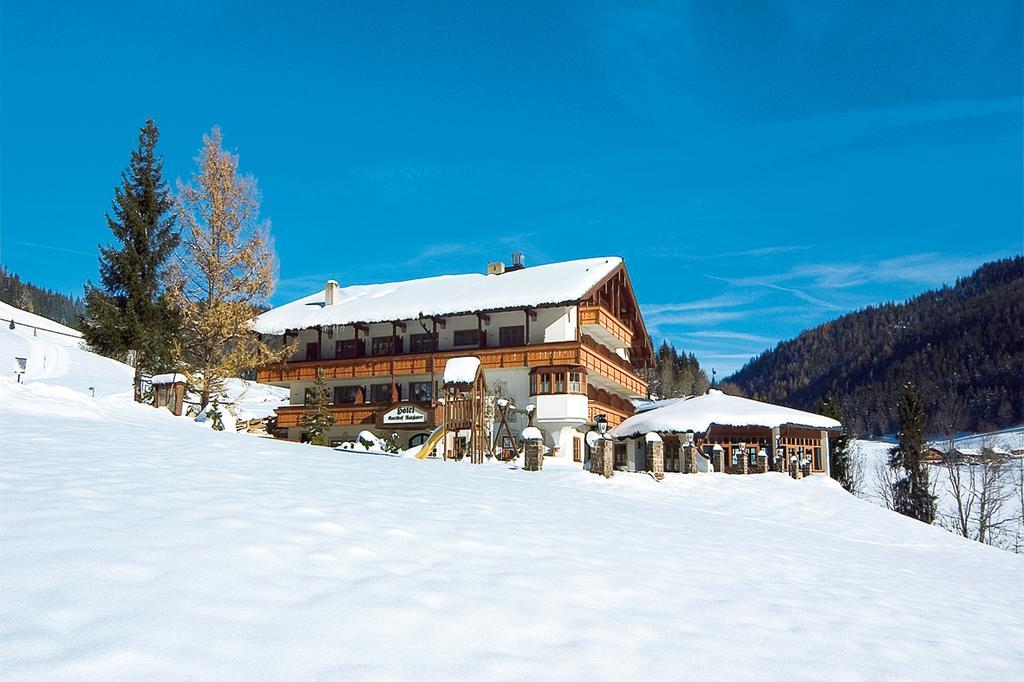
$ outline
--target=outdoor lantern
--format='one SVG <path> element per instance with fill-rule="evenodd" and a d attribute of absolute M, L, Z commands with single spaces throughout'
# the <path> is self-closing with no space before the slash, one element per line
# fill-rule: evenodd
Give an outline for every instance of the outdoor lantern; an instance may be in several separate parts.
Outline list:
<path fill-rule="evenodd" d="M 691 430 L 687 430 L 684 434 L 684 446 L 692 446 L 694 442 L 694 432 Z"/>
<path fill-rule="evenodd" d="M 605 414 L 600 414 L 595 417 L 595 423 L 597 431 L 602 435 L 606 433 L 608 428 L 608 424 L 607 419 Z"/>

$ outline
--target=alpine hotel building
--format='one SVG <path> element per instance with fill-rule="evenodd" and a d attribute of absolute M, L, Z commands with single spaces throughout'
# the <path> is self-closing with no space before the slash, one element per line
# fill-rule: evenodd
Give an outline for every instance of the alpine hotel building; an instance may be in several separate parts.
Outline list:
<path fill-rule="evenodd" d="M 438 402 L 445 363 L 454 357 L 479 357 L 489 397 L 509 399 L 515 406 L 513 428 L 523 428 L 530 421 L 543 432 L 550 454 L 584 462 L 584 436 L 601 414 L 613 428 L 635 413 L 631 399 L 647 397 L 647 385 L 639 372 L 653 363 L 652 347 L 624 264 L 619 257 L 601 257 L 524 268 L 521 255 L 514 253 L 512 265 L 489 263 L 486 274 L 449 275 L 382 284 L 343 286 L 329 280 L 323 290 L 261 314 L 253 331 L 296 349 L 287 361 L 259 369 L 258 381 L 290 388 L 290 406 L 277 409 L 277 427 L 293 441 L 305 438 L 299 419 L 319 368 L 323 370 L 330 392 L 335 423 L 328 436 L 332 444 L 353 440 L 365 429 L 380 436 L 399 433 L 402 448 L 422 444 L 442 418 Z"/>

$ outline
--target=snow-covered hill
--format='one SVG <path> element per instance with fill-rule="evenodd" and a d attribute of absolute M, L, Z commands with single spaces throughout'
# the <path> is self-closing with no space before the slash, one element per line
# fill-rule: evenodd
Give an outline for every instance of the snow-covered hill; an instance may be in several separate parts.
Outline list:
<path fill-rule="evenodd" d="M 87 351 L 78 331 L 43 317 L 25 311 L 0 301 L 0 359 L 0 381 L 7 379 L 15 380 L 16 358 L 26 358 L 26 370 L 22 378 L 24 382 L 66 387 L 78 392 L 92 395 L 91 387 L 97 396 L 132 396 L 133 368 L 122 363 Z M 288 404 L 288 389 L 240 379 L 228 379 L 225 384 L 225 394 L 221 399 L 239 419 L 252 419 L 272 416 L 276 407 Z M 14 320 L 14 329 L 10 328 L 9 320 Z"/>
<path fill-rule="evenodd" d="M 642 475 L 619 474 L 609 480 L 557 465 L 534 474 L 507 467 L 369 456 L 216 432 L 117 396 L 95 398 L 47 384 L 0 382 L 0 549 L 0 673 L 4 680 L 166 678 L 273 679 L 571 679 L 1018 679 L 1024 676 L 1024 562 L 1020 557 L 956 538 L 849 496 L 824 477 L 796 481 L 780 476 L 670 475 L 662 484 Z"/>
<path fill-rule="evenodd" d="M 80 332 L 49 319 L 30 313 L 0 301 L 0 338 L 0 377 L 15 379 L 15 357 L 26 358 L 26 371 L 22 380 L 27 382 L 63 386 L 88 394 L 91 386 L 97 396 L 122 395 L 131 396 L 133 369 L 125 364 L 84 350 Z M 7 321 L 14 319 L 14 330 Z"/>

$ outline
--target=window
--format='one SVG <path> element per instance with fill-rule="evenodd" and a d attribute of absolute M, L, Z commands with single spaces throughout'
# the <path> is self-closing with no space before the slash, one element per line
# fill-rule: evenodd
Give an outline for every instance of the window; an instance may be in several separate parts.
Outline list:
<path fill-rule="evenodd" d="M 315 342 L 311 342 L 306 344 L 306 360 L 319 360 L 319 344 Z"/>
<path fill-rule="evenodd" d="M 409 392 L 411 401 L 428 402 L 432 400 L 433 386 L 432 382 L 426 381 L 428 382 L 410 382 L 409 386 L 410 388 Z"/>
<path fill-rule="evenodd" d="M 453 345 L 461 347 L 470 346 L 479 346 L 480 334 L 478 330 L 469 329 L 471 330 L 457 330 L 454 332 Z"/>
<path fill-rule="evenodd" d="M 357 386 L 335 386 L 333 389 L 333 403 L 338 405 L 343 404 L 353 404 L 357 402 L 357 394 L 361 387 Z"/>
<path fill-rule="evenodd" d="M 748 462 L 750 466 L 758 466 L 758 451 L 756 447 L 748 447 L 747 452 L 748 458 Z"/>
<path fill-rule="evenodd" d="M 669 472 L 680 472 L 680 463 L 679 454 L 680 450 L 678 438 L 666 438 L 664 441 L 663 453 L 664 461 L 664 471 Z"/>
<path fill-rule="evenodd" d="M 573 462 L 582 462 L 582 453 L 581 438 L 578 436 L 573 436 Z"/>
<path fill-rule="evenodd" d="M 540 383 L 539 394 L 547 394 L 551 393 L 551 375 L 546 373 L 540 375 Z"/>
<path fill-rule="evenodd" d="M 371 343 L 371 350 L 373 355 L 388 355 L 396 353 L 400 353 L 402 348 L 401 337 L 385 336 L 381 337 L 373 337 Z"/>
<path fill-rule="evenodd" d="M 582 372 L 568 372 L 569 380 L 569 393 L 582 393 Z"/>
<path fill-rule="evenodd" d="M 558 372 L 554 374 L 554 392 L 558 394 L 565 393 L 565 372 Z"/>
<path fill-rule="evenodd" d="M 627 466 L 627 456 L 626 443 L 616 443 L 614 446 L 614 460 L 613 465 L 617 468 L 623 468 Z"/>
<path fill-rule="evenodd" d="M 416 333 L 409 336 L 409 348 L 410 352 L 430 352 L 435 350 L 433 335 L 429 333 Z"/>
<path fill-rule="evenodd" d="M 499 328 L 499 345 L 503 347 L 516 346 L 524 345 L 524 327 L 520 326 L 504 326 Z"/>
<path fill-rule="evenodd" d="M 370 386 L 370 402 L 375 403 L 391 403 L 391 384 L 375 384 Z"/>
<path fill-rule="evenodd" d="M 424 444 L 429 438 L 429 433 L 418 433 L 409 438 L 409 448 Z"/>
<path fill-rule="evenodd" d="M 352 339 L 348 340 L 339 340 L 335 342 L 335 358 L 351 358 L 356 357 L 361 354 L 359 351 L 360 342 L 359 344 L 356 339 Z"/>

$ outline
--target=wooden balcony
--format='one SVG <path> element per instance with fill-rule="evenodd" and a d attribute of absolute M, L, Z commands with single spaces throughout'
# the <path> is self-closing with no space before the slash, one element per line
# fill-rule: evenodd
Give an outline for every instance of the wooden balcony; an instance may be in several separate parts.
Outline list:
<path fill-rule="evenodd" d="M 631 402 L 607 391 L 590 387 L 588 391 L 588 420 L 593 422 L 598 415 L 605 414 L 610 427 L 617 426 L 635 413 L 635 408 Z"/>
<path fill-rule="evenodd" d="M 579 309 L 579 324 L 586 333 L 609 348 L 631 348 L 633 344 L 633 333 L 630 327 L 625 324 L 611 313 L 607 308 L 601 305 L 581 305 Z"/>
<path fill-rule="evenodd" d="M 638 376 L 630 363 L 587 336 L 581 336 L 581 364 L 591 373 L 589 377 L 590 383 L 599 384 L 602 377 L 623 388 L 631 395 L 637 397 L 646 395 L 647 389 L 647 383 Z"/>
<path fill-rule="evenodd" d="M 300 381 L 314 381 L 318 368 L 323 368 L 325 380 L 336 380 L 434 374 L 439 377 L 443 374 L 445 364 L 449 358 L 470 355 L 480 358 L 482 368 L 489 369 L 553 366 L 582 366 L 592 373 L 597 373 L 633 395 L 645 395 L 646 383 L 637 376 L 631 364 L 586 335 L 579 342 L 573 341 L 504 348 L 482 348 L 359 358 L 294 361 L 270 365 L 259 370 L 257 380 L 262 383 L 283 384 Z"/>

